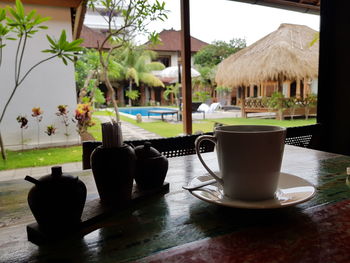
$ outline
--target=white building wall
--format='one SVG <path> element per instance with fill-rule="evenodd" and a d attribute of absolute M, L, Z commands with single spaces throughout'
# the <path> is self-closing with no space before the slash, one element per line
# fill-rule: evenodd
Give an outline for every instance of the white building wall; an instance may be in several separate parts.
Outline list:
<path fill-rule="evenodd" d="M 171 57 L 170 66 L 177 66 L 178 64 L 179 57 L 178 56 L 178 52 L 167 52 L 161 51 L 157 53 L 160 55 L 166 56 L 170 56 Z M 191 57 L 191 65 L 192 67 L 194 65 L 193 61 L 194 63 L 194 54 L 192 54 Z"/>
<path fill-rule="evenodd" d="M 317 94 L 318 92 L 318 79 L 313 79 L 311 83 L 311 91 L 313 94 Z"/>
<path fill-rule="evenodd" d="M 179 60 L 177 52 L 169 52 L 169 54 L 171 57 L 171 66 L 178 66 L 178 60 Z"/>
<path fill-rule="evenodd" d="M 283 85 L 283 90 L 282 94 L 286 97 L 288 96 L 288 92 L 290 84 L 289 82 L 287 83 L 284 82 Z"/>
<path fill-rule="evenodd" d="M 99 29 L 108 29 L 108 25 L 106 22 L 107 17 L 103 17 L 96 11 L 94 11 L 90 9 L 89 8 L 85 15 L 84 24 L 85 25 L 90 28 Z M 111 24 L 113 28 L 117 28 L 120 27 L 123 23 L 123 18 L 118 16 L 114 18 L 112 23 Z"/>
<path fill-rule="evenodd" d="M 40 123 L 40 142 L 43 144 L 47 143 L 66 142 L 65 129 L 59 118 L 55 115 L 58 105 L 63 104 L 68 106 L 70 116 L 69 137 L 69 142 L 78 142 L 78 138 L 75 124 L 71 122 L 76 106 L 76 97 L 74 73 L 74 66 L 70 62 L 67 67 L 58 59 L 56 58 L 40 65 L 33 71 L 30 74 L 18 89 L 8 108 L 0 128 L 4 141 L 5 145 L 10 146 L 20 145 L 21 141 L 21 131 L 20 126 L 16 119 L 17 115 L 25 115 L 29 121 L 29 127 L 24 130 L 24 138 L 27 142 L 28 146 L 35 146 L 37 143 L 37 125 L 31 114 L 32 107 L 40 107 L 44 112 L 42 121 Z M 37 5 L 25 5 L 26 11 L 36 9 L 39 14 L 44 17 L 48 16 L 52 19 L 44 24 L 50 28 L 38 33 L 28 41 L 27 47 L 23 62 L 22 72 L 24 73 L 33 65 L 39 61 L 49 56 L 49 53 L 42 53 L 41 51 L 49 47 L 46 35 L 47 34 L 57 39 L 64 28 L 67 34 L 67 38 L 71 40 L 72 33 L 70 9 L 61 7 L 45 7 Z M 9 97 L 14 85 L 14 57 L 17 41 L 8 41 L 6 46 L 3 50 L 3 61 L 0 70 L 0 110 L 4 108 L 5 103 Z M 52 140 L 45 132 L 47 126 L 52 124 L 57 127 L 57 134 L 52 136 Z M 7 4 L 0 2 L 0 7 L 4 7 Z"/>

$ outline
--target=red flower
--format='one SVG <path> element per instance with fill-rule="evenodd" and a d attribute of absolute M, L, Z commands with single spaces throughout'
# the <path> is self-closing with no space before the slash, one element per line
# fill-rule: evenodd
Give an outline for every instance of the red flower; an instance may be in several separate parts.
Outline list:
<path fill-rule="evenodd" d="M 78 132 L 81 134 L 82 132 L 86 131 L 87 127 L 90 127 L 96 124 L 92 121 L 92 108 L 89 103 L 85 103 L 87 104 L 78 104 L 76 109 L 75 112 L 75 116 L 74 116 L 77 121 Z"/>
<path fill-rule="evenodd" d="M 64 115 L 68 114 L 67 105 L 58 105 L 58 112 L 55 114 L 58 116 Z"/>
<path fill-rule="evenodd" d="M 32 117 L 37 117 L 43 114 L 43 112 L 40 107 L 33 107 L 32 110 Z"/>

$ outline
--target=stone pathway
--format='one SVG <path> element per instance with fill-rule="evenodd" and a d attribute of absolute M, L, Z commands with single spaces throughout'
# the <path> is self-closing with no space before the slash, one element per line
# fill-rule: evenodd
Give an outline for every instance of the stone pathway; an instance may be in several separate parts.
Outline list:
<path fill-rule="evenodd" d="M 128 122 L 121 121 L 121 125 L 122 129 L 123 137 L 124 140 L 132 140 L 145 139 L 160 138 L 162 137 L 156 134 L 145 130 Z M 110 121 L 110 117 L 104 116 L 95 116 L 102 122 L 106 122 Z"/>
<path fill-rule="evenodd" d="M 43 175 L 51 173 L 51 168 L 53 165 L 49 166 L 41 167 L 35 167 L 16 169 L 10 170 L 0 171 L 0 181 L 5 181 L 19 179 L 23 179 L 27 175 L 34 177 L 39 177 Z M 126 140 L 150 139 L 155 138 L 159 138 L 162 137 L 158 135 L 145 130 L 137 126 L 131 124 L 127 122 L 122 122 L 123 139 Z M 82 170 L 82 162 L 76 162 L 72 163 L 56 164 L 62 167 L 63 172 L 66 173 Z M 102 116 L 98 116 L 102 122 L 109 121 L 109 117 Z"/>

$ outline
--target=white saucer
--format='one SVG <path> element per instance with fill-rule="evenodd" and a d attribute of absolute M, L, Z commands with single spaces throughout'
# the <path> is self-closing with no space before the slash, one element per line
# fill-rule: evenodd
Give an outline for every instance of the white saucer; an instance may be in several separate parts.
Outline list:
<path fill-rule="evenodd" d="M 295 205 L 310 200 L 315 195 L 316 191 L 315 187 L 307 181 L 297 176 L 285 173 L 281 173 L 280 176 L 277 190 L 274 199 L 259 201 L 251 201 L 233 200 L 223 195 L 222 187 L 216 183 L 193 190 L 189 190 L 191 194 L 200 199 L 207 202 L 223 206 L 252 209 L 265 209 L 280 208 Z M 206 181 L 213 179 L 210 175 L 206 175 L 195 177 L 190 183 L 189 186 L 195 186 Z"/>

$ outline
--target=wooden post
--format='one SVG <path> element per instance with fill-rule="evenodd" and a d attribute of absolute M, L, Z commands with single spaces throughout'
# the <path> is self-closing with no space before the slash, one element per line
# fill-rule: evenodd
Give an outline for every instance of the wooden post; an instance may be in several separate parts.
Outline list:
<path fill-rule="evenodd" d="M 278 85 L 277 90 L 278 92 L 283 93 L 283 78 L 282 74 L 278 74 Z"/>
<path fill-rule="evenodd" d="M 118 87 L 120 88 L 117 88 L 117 97 L 119 104 L 124 106 L 125 105 L 124 96 L 123 88 L 122 87 Z M 109 92 L 110 96 L 113 96 L 110 94 Z"/>
<path fill-rule="evenodd" d="M 144 85 L 142 84 L 140 88 L 140 101 L 141 105 L 145 105 L 146 103 L 146 93 Z"/>
<path fill-rule="evenodd" d="M 296 96 L 297 98 L 301 98 L 301 90 L 300 83 L 300 79 L 297 79 L 296 82 Z"/>
<path fill-rule="evenodd" d="M 86 11 L 86 5 L 87 5 L 86 1 L 81 1 L 81 2 L 76 10 L 76 13 L 74 21 L 73 30 L 73 38 L 74 40 L 79 38 L 80 36 L 81 31 Z"/>
<path fill-rule="evenodd" d="M 254 97 L 254 86 L 252 83 L 249 88 L 250 89 L 250 93 L 249 91 L 250 94 L 250 97 Z"/>
<path fill-rule="evenodd" d="M 181 6 L 181 49 L 182 71 L 182 83 L 183 113 L 183 130 L 184 134 L 192 134 L 192 98 L 191 75 L 191 59 L 190 26 L 190 9 L 189 0 L 180 0 Z"/>
<path fill-rule="evenodd" d="M 246 91 L 246 87 L 244 86 L 241 88 L 243 89 L 241 93 L 241 117 L 243 118 L 247 118 L 247 115 L 245 111 L 245 105 Z"/>
<path fill-rule="evenodd" d="M 266 88 L 264 83 L 261 83 L 261 95 L 262 97 L 266 97 Z"/>
<path fill-rule="evenodd" d="M 151 90 L 151 99 L 154 103 L 155 101 L 155 92 L 154 88 L 151 88 L 150 92 Z"/>
<path fill-rule="evenodd" d="M 161 105 L 165 105 L 164 93 L 164 89 L 162 87 L 160 91 L 161 101 Z"/>
<path fill-rule="evenodd" d="M 320 45 L 318 101 L 317 114 L 317 120 L 322 126 L 322 136 L 320 141 L 322 144 L 322 150 L 349 155 L 350 153 L 350 124 L 349 103 L 350 95 L 348 71 L 350 67 L 350 54 L 347 50 L 350 39 L 349 29 L 350 25 L 350 17 L 348 14 L 350 7 L 350 1 L 338 1 L 324 0 L 321 6 Z"/>

